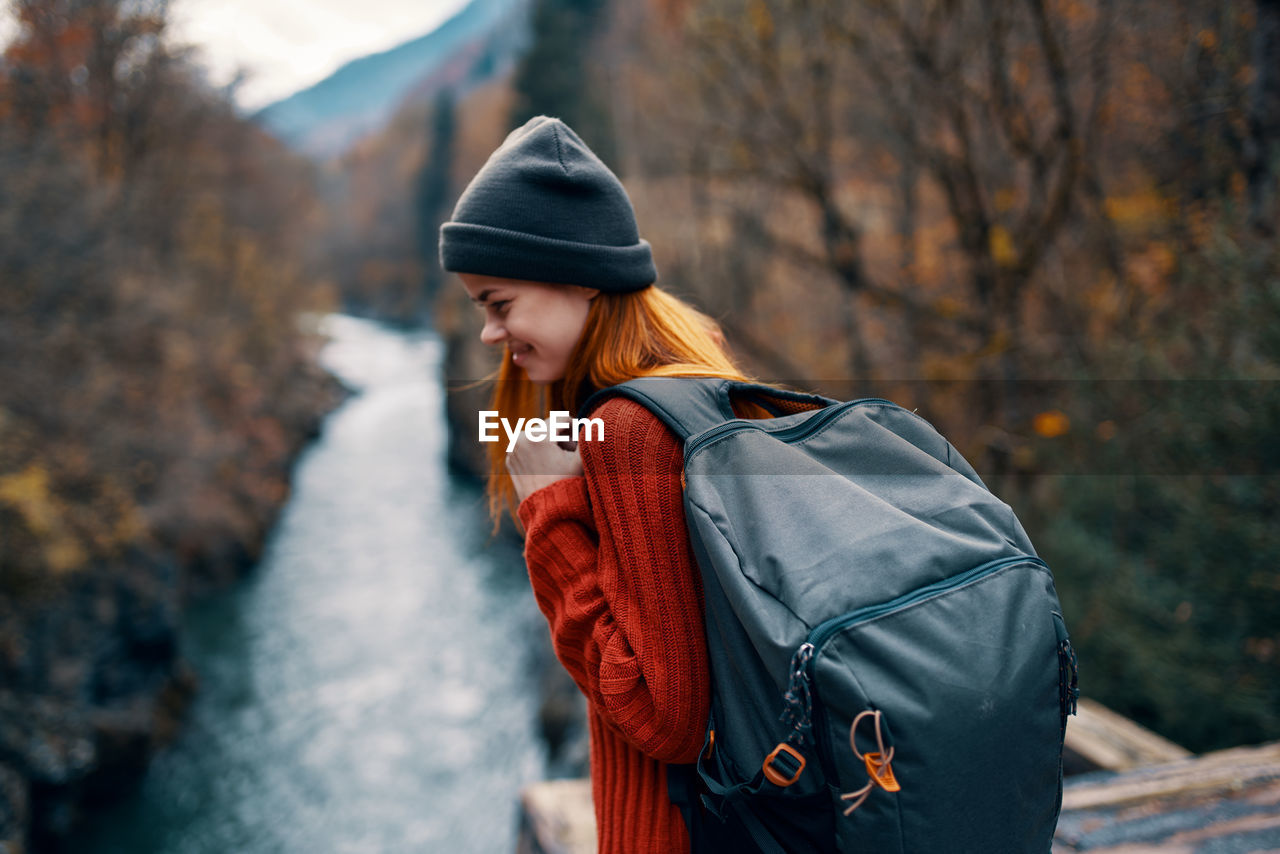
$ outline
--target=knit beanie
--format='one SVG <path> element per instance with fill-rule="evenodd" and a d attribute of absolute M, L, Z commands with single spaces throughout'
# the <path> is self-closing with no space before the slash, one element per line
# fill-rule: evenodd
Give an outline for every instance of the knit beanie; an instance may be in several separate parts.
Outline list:
<path fill-rule="evenodd" d="M 440 258 L 444 270 L 526 280 L 581 285 L 609 292 L 628 292 L 642 289 L 657 280 L 649 242 L 639 237 L 633 207 L 620 181 L 571 128 L 557 118 L 537 116 L 511 132 L 467 186 L 456 204 L 451 220 L 440 228 Z"/>

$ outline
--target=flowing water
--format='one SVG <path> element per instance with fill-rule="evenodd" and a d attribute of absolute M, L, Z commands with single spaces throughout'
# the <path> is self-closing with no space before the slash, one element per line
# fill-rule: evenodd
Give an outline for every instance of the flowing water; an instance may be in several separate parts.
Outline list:
<path fill-rule="evenodd" d="M 182 651 L 199 675 L 200 689 L 179 739 L 154 759 L 138 792 L 93 820 L 71 850 L 135 854 L 385 852 L 514 852 L 518 788 L 543 775 L 545 750 L 536 735 L 536 638 L 547 629 L 535 607 L 513 546 L 490 542 L 480 494 L 446 474 L 439 342 L 431 335 L 403 333 L 353 318 L 332 315 L 325 322 L 332 340 L 323 353 L 324 366 L 359 392 L 326 419 L 322 434 L 298 460 L 293 494 L 267 544 L 262 562 L 242 585 L 192 608 L 183 630 Z"/>

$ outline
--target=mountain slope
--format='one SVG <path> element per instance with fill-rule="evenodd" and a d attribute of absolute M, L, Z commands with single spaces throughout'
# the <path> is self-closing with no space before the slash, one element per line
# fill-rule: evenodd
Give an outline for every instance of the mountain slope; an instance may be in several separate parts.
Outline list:
<path fill-rule="evenodd" d="M 339 155 L 360 137 L 382 126 L 409 93 L 418 99 L 446 87 L 466 89 L 510 64 L 527 41 L 529 0 L 474 0 L 430 33 L 389 50 L 353 60 L 319 83 L 266 107 L 254 115 L 252 119 L 293 148 L 318 158 Z"/>

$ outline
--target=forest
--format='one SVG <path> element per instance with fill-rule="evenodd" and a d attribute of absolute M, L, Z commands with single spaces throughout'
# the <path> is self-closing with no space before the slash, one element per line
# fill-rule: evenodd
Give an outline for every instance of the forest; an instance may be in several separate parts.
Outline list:
<path fill-rule="evenodd" d="M 335 290 L 316 277 L 310 236 L 320 215 L 311 166 L 237 116 L 225 94 L 210 90 L 185 52 L 168 42 L 164 2 L 26 0 L 13 4 L 21 29 L 0 60 L 0 805 L 0 841 L 30 822 L 35 850 L 68 828 L 75 815 L 66 805 L 103 796 L 142 770 L 148 751 L 172 735 L 195 680 L 176 655 L 176 631 L 186 601 L 245 574 L 288 493 L 291 461 L 341 395 L 313 360 L 319 337 L 308 330 L 307 315 L 336 307 Z"/>

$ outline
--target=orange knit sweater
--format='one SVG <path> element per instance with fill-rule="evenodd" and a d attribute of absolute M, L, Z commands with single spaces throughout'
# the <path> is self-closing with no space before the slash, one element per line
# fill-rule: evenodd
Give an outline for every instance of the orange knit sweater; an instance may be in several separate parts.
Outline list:
<path fill-rule="evenodd" d="M 611 398 L 591 414 L 604 420 L 604 440 L 579 443 L 585 475 L 558 481 L 527 496 L 517 511 L 526 531 L 525 555 L 536 600 L 549 622 L 557 656 L 588 699 L 592 783 L 600 852 L 607 854 L 668 854 L 690 850 L 681 813 L 668 802 L 665 763 L 694 761 L 702 746 L 710 704 L 710 680 L 703 619 L 702 587 L 686 531 L 680 483 L 682 457 L 680 440 L 648 410 L 624 398 Z"/>

